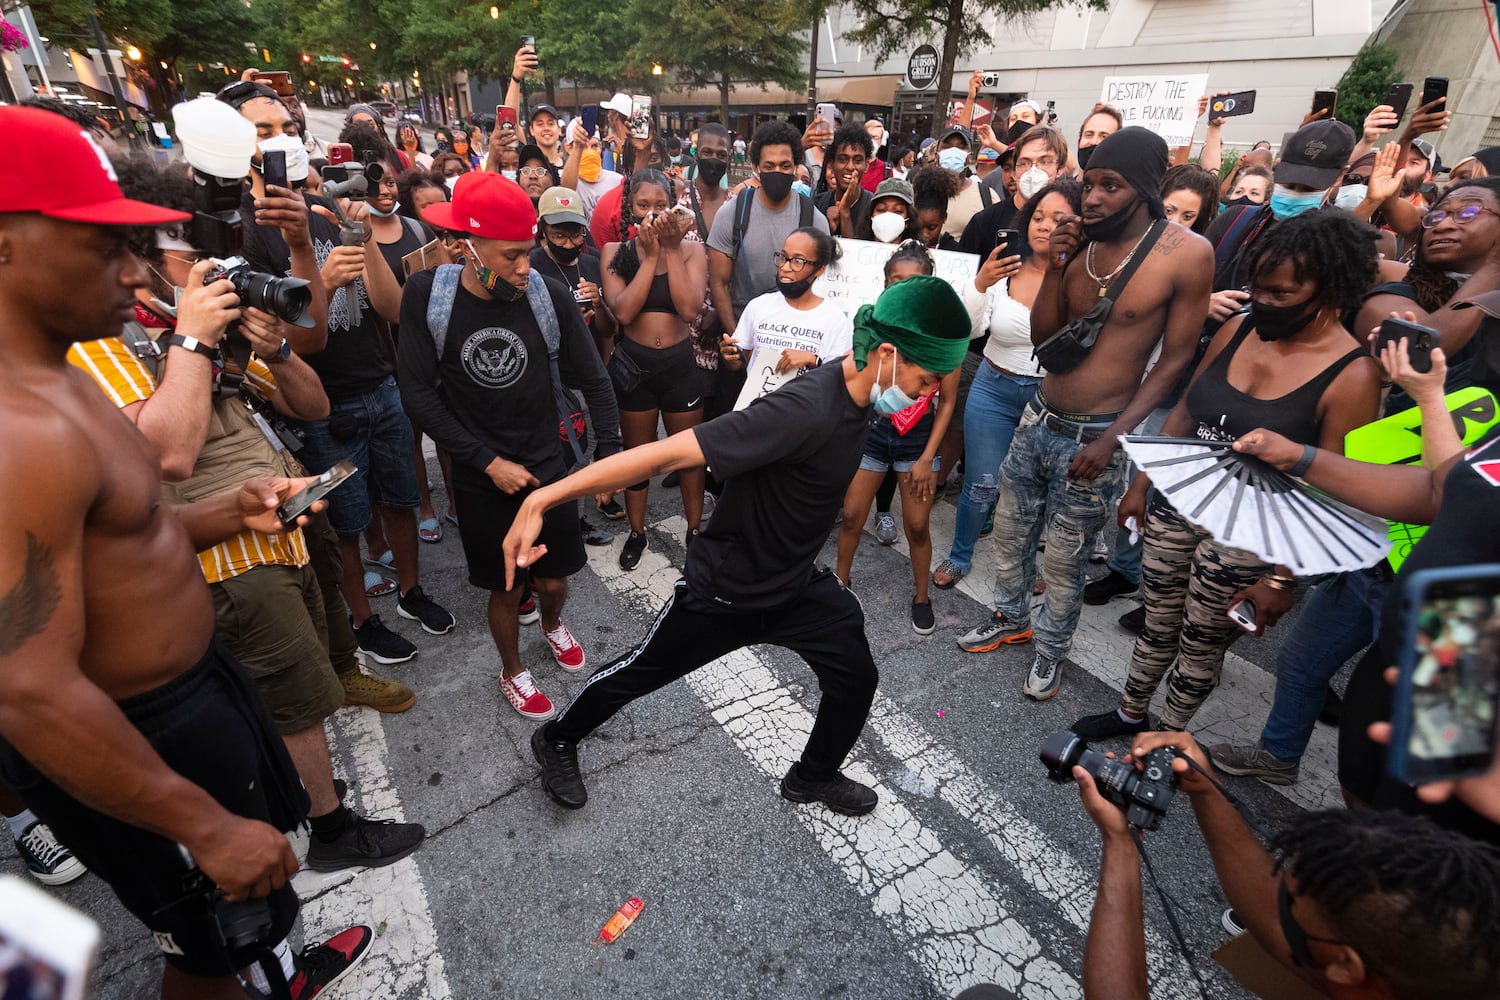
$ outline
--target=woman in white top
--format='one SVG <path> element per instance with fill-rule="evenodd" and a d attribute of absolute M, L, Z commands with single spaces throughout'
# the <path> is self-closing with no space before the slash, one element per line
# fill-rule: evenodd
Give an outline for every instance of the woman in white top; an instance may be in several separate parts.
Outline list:
<path fill-rule="evenodd" d="M 1059 178 L 1037 192 L 1014 218 L 1026 222 L 1027 229 L 1020 248 L 998 245 L 976 274 L 975 289 L 987 296 L 987 304 L 976 326 L 976 335 L 988 334 L 982 364 L 971 386 L 964 418 L 965 461 L 963 490 L 957 504 L 954 536 L 948 557 L 933 571 L 933 585 L 943 590 L 953 587 L 971 568 L 974 546 L 996 502 L 999 471 L 1026 404 L 1032 399 L 1044 373 L 1034 358 L 1030 327 L 1030 310 L 1043 278 L 1050 235 L 1060 219 L 1081 213 L 1081 185 L 1071 178 Z"/>

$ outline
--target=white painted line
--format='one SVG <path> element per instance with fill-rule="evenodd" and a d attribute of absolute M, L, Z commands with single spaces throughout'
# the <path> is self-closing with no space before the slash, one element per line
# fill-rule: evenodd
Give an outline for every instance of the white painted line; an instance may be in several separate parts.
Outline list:
<path fill-rule="evenodd" d="M 994 982 L 1029 1000 L 1082 997 L 1079 985 L 1059 964 L 1043 954 L 1041 945 L 1011 913 L 1018 908 L 1002 900 L 1006 890 L 960 862 L 872 771 L 867 761 L 856 752 L 845 769 L 852 777 L 875 787 L 881 804 L 867 817 L 844 817 L 820 808 L 793 807 L 793 815 L 806 827 L 944 996 L 951 996 L 971 985 Z M 779 781 L 810 733 L 813 717 L 779 681 L 762 658 L 743 648 L 688 675 L 686 682 L 743 751 L 770 780 Z M 616 547 L 590 549 L 590 566 L 615 596 L 641 615 L 653 615 L 670 595 L 680 572 L 657 551 L 649 548 L 633 572 L 618 569 Z"/>
<path fill-rule="evenodd" d="M 371 945 L 371 955 L 339 985 L 340 996 L 379 998 L 386 1000 L 448 1000 L 452 998 L 426 892 L 416 860 L 418 853 L 386 867 L 363 869 L 334 875 L 335 887 L 303 901 L 302 916 L 305 940 L 311 944 L 359 922 L 381 930 Z M 387 744 L 380 714 L 369 708 L 344 708 L 327 721 L 331 756 L 354 770 L 347 774 L 351 809 L 371 818 L 406 821 L 400 798 L 387 769 Z M 305 887 L 317 891 L 315 878 L 294 880 L 301 896 Z"/>

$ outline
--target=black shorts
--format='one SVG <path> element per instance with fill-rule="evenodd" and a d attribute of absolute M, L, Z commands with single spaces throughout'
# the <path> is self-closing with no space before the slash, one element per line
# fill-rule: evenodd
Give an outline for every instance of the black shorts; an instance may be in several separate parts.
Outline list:
<path fill-rule="evenodd" d="M 658 410 L 670 413 L 686 413 L 702 408 L 704 399 L 704 377 L 695 360 L 691 343 L 687 338 L 666 348 L 651 348 L 622 337 L 616 347 L 610 364 L 619 410 L 634 412 Z M 639 373 L 624 374 L 633 367 L 639 369 Z M 616 359 L 623 354 L 622 362 Z"/>
<path fill-rule="evenodd" d="M 290 831 L 305 818 L 309 803 L 289 757 L 247 675 L 217 641 L 196 667 L 153 691 L 119 702 L 121 710 L 173 770 L 203 788 L 231 813 Z M 106 881 L 125 907 L 149 928 L 168 963 L 185 973 L 205 977 L 225 976 L 249 964 L 254 952 L 226 952 L 210 904 L 201 896 L 180 902 L 189 868 L 177 844 L 163 837 L 99 813 L 66 794 L 5 742 L 0 740 L 0 770 L 32 810 L 89 869 Z M 288 883 L 267 897 L 273 926 L 263 946 L 274 945 L 289 934 L 298 911 L 297 895 Z"/>
<path fill-rule="evenodd" d="M 482 473 L 472 471 L 455 463 L 452 475 L 452 487 L 460 509 L 459 532 L 469 570 L 469 581 L 474 587 L 493 592 L 506 591 L 503 542 L 525 499 L 533 490 L 529 488 L 507 495 Z M 521 586 L 533 575 L 546 579 L 563 579 L 581 570 L 587 561 L 581 530 L 578 503 L 574 501 L 557 506 L 545 513 L 538 544 L 546 545 L 547 553 L 531 567 L 516 570 L 515 584 Z"/>

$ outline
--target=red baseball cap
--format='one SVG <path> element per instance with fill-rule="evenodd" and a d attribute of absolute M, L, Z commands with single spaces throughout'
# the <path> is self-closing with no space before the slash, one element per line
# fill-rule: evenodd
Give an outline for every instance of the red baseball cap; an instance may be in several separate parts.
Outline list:
<path fill-rule="evenodd" d="M 62 220 L 105 225 L 158 225 L 190 220 L 191 215 L 123 197 L 107 155 L 85 128 L 58 114 L 37 108 L 14 106 L 0 108 L 0 133 L 21 138 L 0 161 L 0 213 L 35 212 Z"/>
<path fill-rule="evenodd" d="M 510 241 L 532 241 L 537 233 L 537 217 L 535 208 L 529 197 L 519 185 L 497 173 L 470 172 L 461 175 L 455 185 L 451 202 L 436 203 L 423 210 L 423 218 L 438 229 L 465 233 L 483 238 Z"/>

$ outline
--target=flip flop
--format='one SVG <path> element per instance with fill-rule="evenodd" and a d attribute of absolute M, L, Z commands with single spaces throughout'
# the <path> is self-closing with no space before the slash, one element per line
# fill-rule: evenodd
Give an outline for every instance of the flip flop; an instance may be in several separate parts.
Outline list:
<path fill-rule="evenodd" d="M 935 569 L 932 576 L 932 584 L 939 589 L 944 590 L 953 588 L 967 574 L 956 566 L 951 560 L 944 559 Z M 941 583 L 937 578 L 938 574 L 942 574 L 948 578 L 948 583 Z"/>
<path fill-rule="evenodd" d="M 443 535 L 440 521 L 436 516 L 420 520 L 418 527 L 418 537 L 423 542 L 434 544 L 441 542 Z"/>
<path fill-rule="evenodd" d="M 379 557 L 368 557 L 363 560 L 365 565 L 377 570 L 382 570 L 395 571 L 393 551 L 388 550 Z"/>
<path fill-rule="evenodd" d="M 364 574 L 364 584 L 367 597 L 374 598 L 386 596 L 396 591 L 398 587 L 397 583 L 372 570 L 367 570 Z"/>

